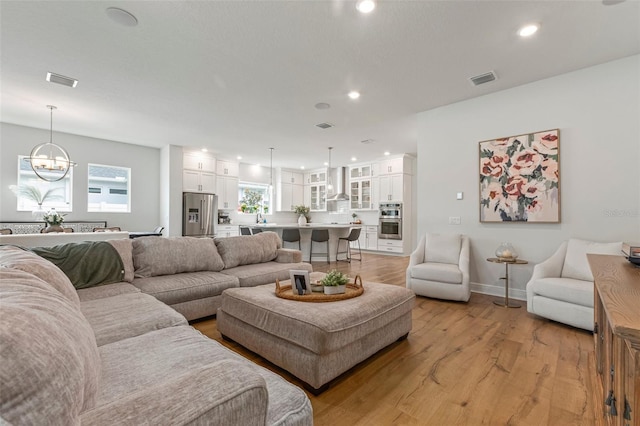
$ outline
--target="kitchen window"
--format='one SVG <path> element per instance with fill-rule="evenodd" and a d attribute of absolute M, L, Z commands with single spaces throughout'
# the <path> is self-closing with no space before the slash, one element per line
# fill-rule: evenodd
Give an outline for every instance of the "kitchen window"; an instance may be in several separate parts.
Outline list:
<path fill-rule="evenodd" d="M 238 185 L 239 210 L 241 213 L 254 214 L 260 213 L 263 214 L 269 214 L 272 210 L 272 195 L 268 184 L 260 184 L 240 181 Z"/>

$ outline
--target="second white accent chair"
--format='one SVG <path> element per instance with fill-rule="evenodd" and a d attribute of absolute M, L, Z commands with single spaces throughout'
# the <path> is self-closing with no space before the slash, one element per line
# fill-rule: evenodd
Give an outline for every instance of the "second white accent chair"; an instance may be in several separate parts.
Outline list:
<path fill-rule="evenodd" d="M 621 255 L 622 242 L 606 243 L 600 243 L 575 239 L 571 239 L 562 243 L 552 256 L 541 263 L 535 265 L 532 276 L 526 287 L 528 312 L 559 322 L 587 330 L 593 330 L 594 322 L 594 288 L 593 277 L 589 266 L 587 257 L 587 253 Z"/>
<path fill-rule="evenodd" d="M 420 241 L 410 257 L 410 262 L 406 272 L 406 287 L 411 289 L 418 295 L 441 299 L 467 302 L 470 297 L 469 263 L 470 253 L 468 237 L 460 234 L 443 235 L 427 233 Z"/>

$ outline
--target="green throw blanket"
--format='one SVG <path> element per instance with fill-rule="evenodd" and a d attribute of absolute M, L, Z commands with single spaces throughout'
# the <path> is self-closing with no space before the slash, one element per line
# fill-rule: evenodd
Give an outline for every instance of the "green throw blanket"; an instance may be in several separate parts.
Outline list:
<path fill-rule="evenodd" d="M 106 241 L 93 242 L 71 243 L 50 247 L 38 247 L 30 249 L 31 251 L 55 264 L 66 274 L 76 289 L 86 288 L 98 285 L 113 283 L 122 281 L 124 277 L 124 267 L 121 257 L 113 246 Z"/>

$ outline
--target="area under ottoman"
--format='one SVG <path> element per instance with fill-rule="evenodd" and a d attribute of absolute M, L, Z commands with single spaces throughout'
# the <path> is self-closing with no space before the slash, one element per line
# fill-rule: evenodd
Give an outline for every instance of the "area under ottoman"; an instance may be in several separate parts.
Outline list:
<path fill-rule="evenodd" d="M 223 337 L 233 340 L 296 376 L 307 384 L 310 391 L 317 394 L 323 391 L 331 380 L 390 344 L 407 336 L 412 326 L 411 312 L 415 297 L 411 290 L 399 286 L 364 282 L 365 291 L 361 296 L 341 301 L 322 303 L 301 302 L 279 298 L 275 294 L 275 284 L 269 284 L 257 287 L 228 289 L 223 292 L 221 305 L 217 315 L 217 326 Z"/>

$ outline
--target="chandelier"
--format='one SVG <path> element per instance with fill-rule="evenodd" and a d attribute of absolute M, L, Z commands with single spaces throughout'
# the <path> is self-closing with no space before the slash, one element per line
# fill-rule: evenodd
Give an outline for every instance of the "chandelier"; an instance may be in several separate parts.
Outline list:
<path fill-rule="evenodd" d="M 50 127 L 50 141 L 36 146 L 33 148 L 29 157 L 24 159 L 29 161 L 31 167 L 37 176 L 41 179 L 50 182 L 58 181 L 64 178 L 68 173 L 70 168 L 77 164 L 72 162 L 66 150 L 52 141 L 53 125 L 53 110 L 57 108 L 52 105 L 47 105 L 51 112 Z"/>

